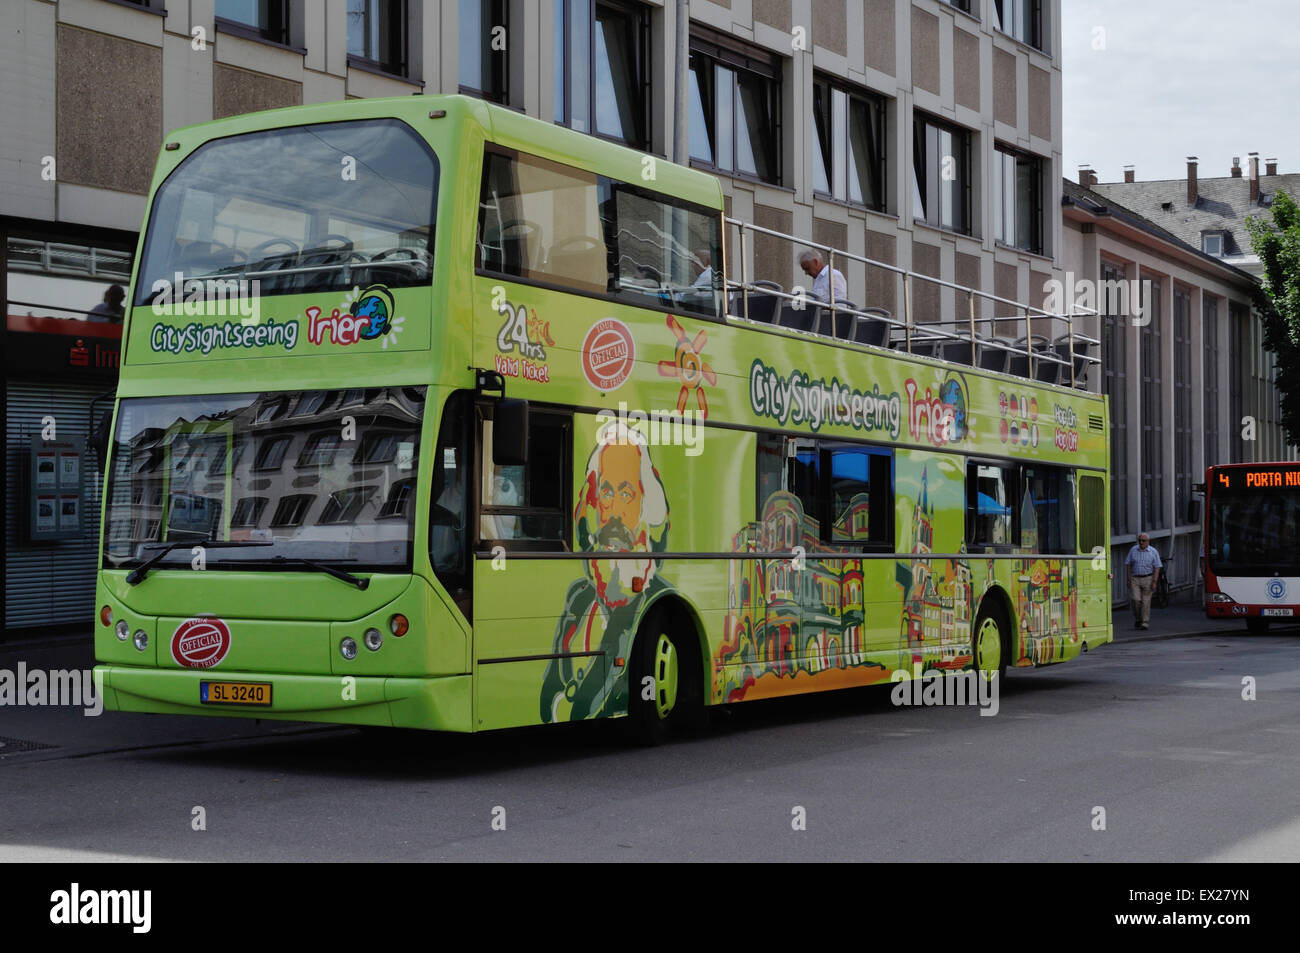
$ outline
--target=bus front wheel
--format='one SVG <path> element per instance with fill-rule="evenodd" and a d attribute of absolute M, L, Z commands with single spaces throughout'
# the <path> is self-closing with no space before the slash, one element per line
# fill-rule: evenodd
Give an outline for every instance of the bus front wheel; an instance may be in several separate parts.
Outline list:
<path fill-rule="evenodd" d="M 644 745 L 661 745 L 673 731 L 699 723 L 703 704 L 699 651 L 688 625 L 674 613 L 655 609 L 642 623 L 634 645 L 629 673 L 628 727 L 633 740 Z"/>

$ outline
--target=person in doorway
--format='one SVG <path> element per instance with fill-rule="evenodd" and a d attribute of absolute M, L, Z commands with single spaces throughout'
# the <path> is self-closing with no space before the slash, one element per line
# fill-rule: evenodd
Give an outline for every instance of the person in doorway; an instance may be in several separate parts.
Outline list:
<path fill-rule="evenodd" d="M 808 277 L 813 278 L 813 284 L 809 296 L 827 303 L 831 302 L 831 293 L 833 287 L 835 303 L 839 303 L 847 300 L 847 284 L 844 276 L 838 269 L 832 269 L 824 263 L 819 252 L 812 250 L 806 250 L 800 254 L 798 261 L 801 269 Z"/>
<path fill-rule="evenodd" d="M 1134 627 L 1138 629 L 1149 629 L 1150 605 L 1153 592 L 1163 566 L 1158 552 L 1150 545 L 1149 536 L 1145 533 L 1140 533 L 1136 544 L 1131 548 L 1125 562 L 1131 601 L 1135 619 Z"/>

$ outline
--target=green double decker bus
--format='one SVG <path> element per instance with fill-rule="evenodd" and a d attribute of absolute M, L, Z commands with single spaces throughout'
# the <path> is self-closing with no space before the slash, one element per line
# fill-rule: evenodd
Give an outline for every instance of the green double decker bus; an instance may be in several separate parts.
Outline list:
<path fill-rule="evenodd" d="M 161 151 L 135 266 L 117 398 L 109 427 L 94 645 L 108 709 L 472 731 L 624 715 L 650 741 L 713 705 L 897 680 L 924 672 L 986 672 L 1067 661 L 1110 640 L 1106 401 L 1072 385 L 1076 364 L 1024 348 L 1031 377 L 984 360 L 993 338 L 937 346 L 911 312 L 910 275 L 901 271 L 907 314 L 777 299 L 747 277 L 746 229 L 727 219 L 717 178 L 476 100 L 454 96 L 352 101 L 252 114 L 177 130 Z"/>

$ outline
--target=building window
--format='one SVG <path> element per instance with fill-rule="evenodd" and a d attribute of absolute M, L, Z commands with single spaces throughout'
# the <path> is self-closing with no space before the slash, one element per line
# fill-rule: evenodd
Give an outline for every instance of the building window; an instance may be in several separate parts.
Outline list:
<path fill-rule="evenodd" d="M 313 494 L 297 494 L 281 497 L 270 524 L 273 527 L 294 527 L 302 525 L 305 519 L 307 512 L 315 498 Z"/>
<path fill-rule="evenodd" d="M 1220 233 L 1208 233 L 1202 235 L 1203 249 L 1205 254 L 1217 257 L 1223 257 L 1223 235 Z"/>
<path fill-rule="evenodd" d="M 592 133 L 642 149 L 650 149 L 649 110 L 651 84 L 649 54 L 650 10 L 640 4 L 594 0 L 561 0 L 557 5 L 555 41 L 555 121 L 581 132 Z"/>
<path fill-rule="evenodd" d="M 1203 384 L 1204 406 L 1204 467 L 1218 463 L 1219 416 L 1218 411 L 1220 354 L 1218 348 L 1218 300 L 1203 294 Z"/>
<path fill-rule="evenodd" d="M 814 82 L 813 136 L 817 149 L 814 155 L 815 192 L 883 211 L 885 205 L 884 174 L 884 101 L 878 97 L 851 92 L 833 85 L 824 79 Z"/>
<path fill-rule="evenodd" d="M 730 42 L 692 38 L 690 61 L 690 153 L 693 160 L 724 173 L 748 175 L 773 184 L 781 183 L 780 59 Z"/>
<path fill-rule="evenodd" d="M 1192 471 L 1192 403 L 1191 290 L 1175 286 L 1173 302 L 1174 360 L 1173 385 L 1174 389 L 1175 467 L 1175 524 L 1184 522 L 1191 495 Z"/>
<path fill-rule="evenodd" d="M 235 527 L 256 527 L 269 500 L 265 497 L 243 497 L 237 503 L 232 518 L 231 525 Z"/>
<path fill-rule="evenodd" d="M 1142 397 L 1141 419 L 1142 425 L 1142 505 L 1141 514 L 1143 530 L 1156 530 L 1165 528 L 1165 512 L 1163 504 L 1163 469 L 1162 386 L 1161 283 L 1156 279 L 1149 284 L 1150 293 L 1145 308 L 1150 320 L 1142 337 L 1141 351 Z"/>
<path fill-rule="evenodd" d="M 263 39 L 284 45 L 288 45 L 289 31 L 288 0 L 215 0 L 214 12 L 217 19 L 226 23 L 251 28 L 251 32 Z"/>
<path fill-rule="evenodd" d="M 261 444 L 252 467 L 253 471 L 278 470 L 281 466 L 286 452 L 292 440 L 288 435 L 264 440 Z"/>
<path fill-rule="evenodd" d="M 459 86 L 462 93 L 474 95 L 498 103 L 507 103 L 509 98 L 508 37 L 508 0 L 459 0 Z"/>
<path fill-rule="evenodd" d="M 998 29 L 1016 39 L 1040 50 L 1044 49 L 1042 0 L 993 0 L 995 24 Z"/>
<path fill-rule="evenodd" d="M 335 491 L 328 499 L 318 520 L 318 525 L 354 523 L 364 506 L 370 499 L 378 487 L 372 486 L 357 486 Z"/>
<path fill-rule="evenodd" d="M 408 56 L 408 19 L 407 0 L 347 0 L 347 39 L 349 56 L 362 60 L 390 74 L 406 77 L 409 73 Z"/>
<path fill-rule="evenodd" d="M 969 14 L 972 13 L 972 0 L 947 0 L 948 4 L 959 10 L 960 10 Z"/>
<path fill-rule="evenodd" d="M 1018 152 L 998 146 L 994 154 L 993 199 L 995 238 L 998 242 L 1030 252 L 1040 254 L 1044 252 L 1043 233 L 1043 160 L 1038 157 Z"/>
<path fill-rule="evenodd" d="M 971 191 L 971 135 L 969 131 L 939 121 L 918 113 L 914 121 L 914 217 L 935 226 L 971 235 L 970 195 Z"/>
<path fill-rule="evenodd" d="M 341 434 L 337 431 L 326 431 L 314 434 L 308 438 L 297 460 L 296 467 L 320 467 L 332 465 L 341 442 Z"/>
<path fill-rule="evenodd" d="M 1110 398 L 1111 454 L 1111 516 L 1115 535 L 1129 534 L 1127 435 L 1128 424 L 1127 355 L 1127 307 L 1117 294 L 1110 293 L 1099 303 L 1102 311 L 1102 361 L 1105 389 Z M 1118 289 L 1125 280 L 1124 267 L 1104 262 L 1100 272 L 1107 289 Z"/>

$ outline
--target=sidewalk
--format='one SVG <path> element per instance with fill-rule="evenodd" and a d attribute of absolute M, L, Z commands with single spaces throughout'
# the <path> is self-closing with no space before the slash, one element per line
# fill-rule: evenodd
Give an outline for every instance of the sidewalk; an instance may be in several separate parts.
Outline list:
<path fill-rule="evenodd" d="M 1114 609 L 1112 619 L 1114 642 L 1128 643 L 1207 635 L 1247 636 L 1246 620 L 1212 620 L 1206 617 L 1198 591 L 1193 601 L 1191 590 L 1172 594 L 1169 606 L 1163 609 L 1152 606 L 1149 630 L 1135 630 L 1132 610 L 1127 606 Z M 1275 621 L 1269 632 L 1288 632 L 1300 634 L 1296 623 L 1279 624 Z"/>

